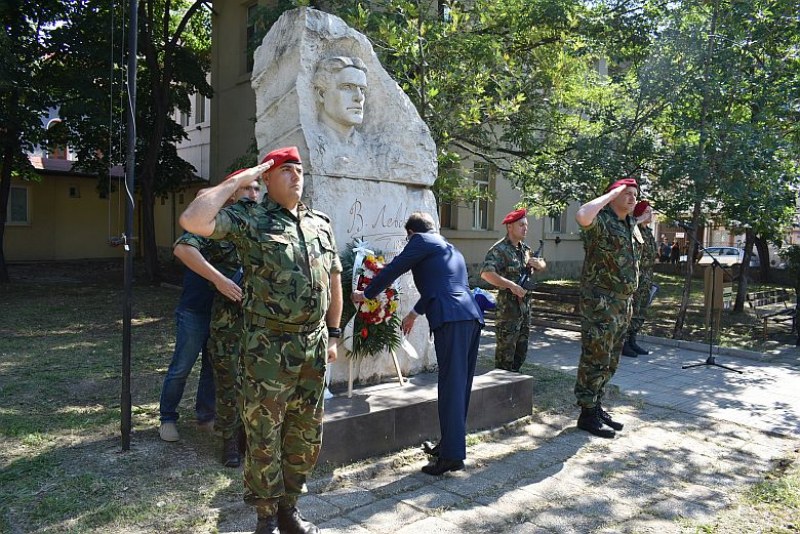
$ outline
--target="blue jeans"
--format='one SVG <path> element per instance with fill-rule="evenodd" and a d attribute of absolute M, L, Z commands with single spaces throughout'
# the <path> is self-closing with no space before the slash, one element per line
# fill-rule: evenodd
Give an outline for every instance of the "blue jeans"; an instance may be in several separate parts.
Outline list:
<path fill-rule="evenodd" d="M 210 313 L 195 312 L 191 310 L 178 308 L 176 312 L 176 344 L 170 365 L 163 383 L 160 401 L 160 421 L 165 422 L 176 422 L 179 417 L 177 409 L 183 394 L 187 379 L 198 356 L 202 352 L 201 367 L 195 406 L 197 421 L 203 423 L 215 419 L 215 390 L 212 365 L 209 357 L 206 353 L 206 345 L 209 335 Z"/>

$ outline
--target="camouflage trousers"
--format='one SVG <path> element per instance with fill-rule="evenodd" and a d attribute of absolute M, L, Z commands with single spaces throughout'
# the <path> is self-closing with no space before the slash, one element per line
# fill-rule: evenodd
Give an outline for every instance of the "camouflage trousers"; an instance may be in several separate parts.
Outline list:
<path fill-rule="evenodd" d="M 616 371 L 625 337 L 627 333 L 632 310 L 631 297 L 625 298 L 602 290 L 590 288 L 581 291 L 580 304 L 581 316 L 581 353 L 574 392 L 579 406 L 587 408 L 593 407 L 600 402 L 604 394 L 604 388 Z"/>
<path fill-rule="evenodd" d="M 652 284 L 652 279 L 641 277 L 638 289 L 632 298 L 632 316 L 628 332 L 630 334 L 637 334 L 641 328 L 645 320 L 647 312 L 650 295 L 650 291 Z"/>
<path fill-rule="evenodd" d="M 245 502 L 255 506 L 259 516 L 273 515 L 279 506 L 294 506 L 299 495 L 305 491 L 306 480 L 316 463 L 320 451 L 322 439 L 324 377 L 327 355 L 327 330 L 322 325 L 311 333 L 282 333 L 249 324 L 245 316 L 242 361 L 242 419 L 247 439 L 247 448 L 244 464 Z"/>
<path fill-rule="evenodd" d="M 521 303 L 518 298 L 508 291 L 500 291 L 497 300 L 497 308 L 495 325 L 496 339 L 495 368 L 518 372 L 527 357 L 529 335 L 530 313 L 528 304 L 524 299 Z"/>
<path fill-rule="evenodd" d="M 223 439 L 230 439 L 235 437 L 241 425 L 240 421 L 239 378 L 240 343 L 242 335 L 243 325 L 241 304 L 232 302 L 218 295 L 215 299 L 212 311 L 208 349 L 214 372 L 216 391 L 216 415 L 215 428 L 221 432 Z"/>

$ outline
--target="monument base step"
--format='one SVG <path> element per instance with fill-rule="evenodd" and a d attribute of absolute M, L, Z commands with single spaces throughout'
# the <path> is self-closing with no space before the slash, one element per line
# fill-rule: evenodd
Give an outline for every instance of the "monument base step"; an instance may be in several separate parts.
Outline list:
<path fill-rule="evenodd" d="M 402 386 L 396 381 L 355 389 L 351 398 L 345 393 L 325 401 L 323 441 L 319 462 L 340 465 L 418 445 L 426 440 L 439 441 L 439 429 L 436 373 L 426 373 L 413 376 Z M 467 424 L 468 432 L 496 427 L 532 414 L 533 378 L 526 375 L 495 369 L 474 377 Z"/>

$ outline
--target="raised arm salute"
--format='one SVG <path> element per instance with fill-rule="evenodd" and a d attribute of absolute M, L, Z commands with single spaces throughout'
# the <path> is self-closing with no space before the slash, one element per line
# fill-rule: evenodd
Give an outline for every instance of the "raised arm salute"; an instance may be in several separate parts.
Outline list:
<path fill-rule="evenodd" d="M 635 179 L 627 178 L 615 182 L 608 187 L 605 193 L 581 206 L 575 217 L 580 227 L 585 253 L 581 279 L 579 308 L 581 315 L 581 353 L 574 393 L 581 410 L 577 423 L 578 428 L 600 437 L 611 438 L 624 426 L 613 419 L 602 407 L 605 386 L 614 375 L 618 365 L 625 335 L 631 318 L 631 297 L 637 289 L 639 272 L 638 259 L 643 241 L 632 214 L 639 193 Z"/>
<path fill-rule="evenodd" d="M 215 229 L 215 217 L 237 190 L 253 181 L 261 178 L 263 173 L 269 170 L 275 162 L 271 159 L 233 175 L 216 186 L 206 190 L 191 202 L 179 219 L 180 225 L 189 232 L 205 237 L 209 237 Z"/>
<path fill-rule="evenodd" d="M 341 266 L 330 220 L 327 215 L 307 207 L 301 202 L 304 180 L 302 161 L 296 147 L 286 147 L 269 152 L 260 165 L 248 169 L 215 187 L 194 201 L 181 217 L 180 222 L 186 229 L 213 239 L 225 239 L 234 243 L 241 259 L 244 273 L 243 336 L 241 363 L 242 422 L 247 440 L 244 468 L 244 500 L 255 507 L 258 515 L 257 533 L 301 532 L 311 534 L 318 532 L 317 527 L 304 519 L 297 509 L 297 500 L 319 455 L 322 433 L 324 376 L 326 363 L 335 359 L 342 305 L 340 276 Z M 262 203 L 250 202 L 223 208 L 226 199 L 240 184 L 261 176 L 268 192 Z"/>

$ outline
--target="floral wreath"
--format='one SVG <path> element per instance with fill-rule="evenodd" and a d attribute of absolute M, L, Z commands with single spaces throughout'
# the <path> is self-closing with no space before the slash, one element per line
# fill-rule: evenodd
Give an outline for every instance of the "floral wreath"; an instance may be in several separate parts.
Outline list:
<path fill-rule="evenodd" d="M 344 317 L 349 317 L 345 330 L 344 344 L 349 356 L 355 358 L 378 355 L 386 351 L 395 352 L 401 344 L 400 326 L 401 320 L 397 313 L 399 305 L 399 292 L 393 284 L 372 299 L 367 299 L 357 305 L 353 305 L 349 299 L 345 299 Z M 342 258 L 343 270 L 343 290 L 346 295 L 350 294 L 353 288 L 364 290 L 384 267 L 385 259 L 380 251 L 372 251 L 365 241 L 358 240 L 347 245 L 346 251 Z"/>

